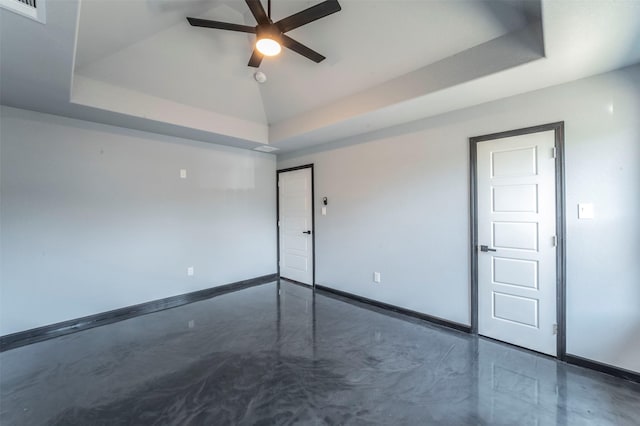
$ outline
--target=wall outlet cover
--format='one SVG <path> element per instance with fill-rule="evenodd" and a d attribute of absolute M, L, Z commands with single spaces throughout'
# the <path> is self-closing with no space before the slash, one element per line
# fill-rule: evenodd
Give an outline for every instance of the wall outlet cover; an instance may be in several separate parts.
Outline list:
<path fill-rule="evenodd" d="M 579 203 L 578 206 L 578 218 L 581 219 L 593 219 L 594 217 L 594 205 L 591 203 Z"/>

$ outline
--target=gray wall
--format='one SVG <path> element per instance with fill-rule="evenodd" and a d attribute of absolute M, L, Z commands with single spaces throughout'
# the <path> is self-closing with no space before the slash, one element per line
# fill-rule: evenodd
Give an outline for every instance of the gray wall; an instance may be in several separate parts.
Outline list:
<path fill-rule="evenodd" d="M 168 137 L 15 109 L 2 107 L 0 125 L 1 184 L 0 217 L 1 248 L 0 335 L 139 303 L 276 272 L 275 191 L 275 156 Z M 179 179 L 179 169 L 187 169 L 187 179 Z M 195 276 L 187 277 L 188 266 L 195 267 Z"/>
<path fill-rule="evenodd" d="M 490 103 L 331 144 L 327 146 L 279 157 L 278 168 L 315 163 L 317 283 L 464 324 L 470 324 L 469 185 L 468 137 L 565 120 L 566 140 L 567 267 L 567 344 L 569 353 L 640 372 L 640 215 L 640 65 L 622 70 Z M 595 206 L 595 220 L 577 220 L 577 202 L 592 202 Z M 320 200 L 325 195 L 329 200 L 327 216 L 320 216 Z M 382 284 L 374 284 L 371 277 L 374 271 L 382 272 Z"/>

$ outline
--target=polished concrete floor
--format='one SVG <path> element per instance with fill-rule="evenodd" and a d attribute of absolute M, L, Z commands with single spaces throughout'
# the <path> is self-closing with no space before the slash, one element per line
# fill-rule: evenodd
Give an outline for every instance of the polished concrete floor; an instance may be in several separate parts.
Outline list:
<path fill-rule="evenodd" d="M 290 283 L 272 283 L 0 353 L 0 425 L 230 425 L 344 425 L 640 425 L 640 385 L 618 379 L 495 342 L 366 309 Z"/>

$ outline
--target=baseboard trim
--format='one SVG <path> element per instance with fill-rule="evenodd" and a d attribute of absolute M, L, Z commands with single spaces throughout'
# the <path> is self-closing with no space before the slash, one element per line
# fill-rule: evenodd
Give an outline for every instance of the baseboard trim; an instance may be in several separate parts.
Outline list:
<path fill-rule="evenodd" d="M 221 295 L 278 280 L 278 274 L 270 274 L 219 286 L 130 306 L 75 319 L 14 333 L 0 337 L 0 353 L 5 351 L 38 342 L 109 324 L 139 316 L 181 306 Z"/>
<path fill-rule="evenodd" d="M 329 293 L 360 303 L 373 306 L 407 316 L 415 318 L 448 328 L 467 333 L 471 333 L 471 327 L 466 325 L 411 310 L 360 296 L 350 293 L 316 284 L 314 289 Z"/>
<path fill-rule="evenodd" d="M 584 358 L 574 355 L 566 354 L 565 360 L 567 363 L 598 371 L 607 374 L 620 378 L 635 382 L 640 383 L 640 373 L 635 372 L 603 363 Z"/>

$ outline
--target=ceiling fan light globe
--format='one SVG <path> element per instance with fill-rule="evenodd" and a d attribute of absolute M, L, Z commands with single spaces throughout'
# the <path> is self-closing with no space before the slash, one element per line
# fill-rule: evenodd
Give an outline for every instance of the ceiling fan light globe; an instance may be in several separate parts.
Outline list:
<path fill-rule="evenodd" d="M 279 43 L 275 40 L 267 37 L 259 39 L 256 43 L 256 47 L 259 52 L 266 56 L 273 56 L 278 55 L 281 51 L 281 47 Z"/>

